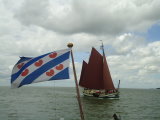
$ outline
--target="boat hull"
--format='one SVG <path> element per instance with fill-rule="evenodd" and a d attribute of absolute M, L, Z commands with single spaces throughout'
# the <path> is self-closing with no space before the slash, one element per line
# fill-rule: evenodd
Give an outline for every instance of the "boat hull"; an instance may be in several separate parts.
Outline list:
<path fill-rule="evenodd" d="M 94 97 L 101 98 L 114 99 L 119 99 L 119 92 L 107 94 L 91 93 L 89 93 L 83 92 L 83 95 L 87 97 Z"/>

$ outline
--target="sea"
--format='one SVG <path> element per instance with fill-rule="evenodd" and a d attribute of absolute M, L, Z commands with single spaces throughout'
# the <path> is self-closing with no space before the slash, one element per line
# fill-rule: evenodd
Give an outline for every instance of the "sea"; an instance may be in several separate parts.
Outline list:
<path fill-rule="evenodd" d="M 0 120 L 80 120 L 80 115 L 79 108 L 76 95 L 76 89 L 73 87 L 37 87 L 26 86 L 16 89 L 12 89 L 9 87 L 0 87 Z M 113 100 L 113 99 L 107 100 L 109 99 L 99 99 L 97 98 L 83 97 L 81 90 L 81 98 L 85 119 L 86 120 L 113 120 L 113 114 L 115 113 L 122 118 L 120 120 L 160 120 L 160 90 L 156 89 L 125 89 L 121 88 L 120 91 L 120 99 Z"/>

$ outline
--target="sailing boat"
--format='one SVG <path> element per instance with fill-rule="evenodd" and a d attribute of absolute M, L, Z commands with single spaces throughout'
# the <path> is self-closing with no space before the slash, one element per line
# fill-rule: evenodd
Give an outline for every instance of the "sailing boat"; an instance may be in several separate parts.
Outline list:
<path fill-rule="evenodd" d="M 103 55 L 102 55 L 94 48 L 92 48 L 91 54 L 89 60 L 89 61 L 87 64 L 84 60 L 83 62 L 80 79 L 79 84 L 80 86 L 84 88 L 83 93 L 84 96 L 96 97 L 103 98 L 119 98 L 119 90 L 120 80 L 119 82 L 117 90 L 114 86 L 110 73 L 107 62 L 105 55 L 103 44 L 102 42 L 102 49 Z"/>

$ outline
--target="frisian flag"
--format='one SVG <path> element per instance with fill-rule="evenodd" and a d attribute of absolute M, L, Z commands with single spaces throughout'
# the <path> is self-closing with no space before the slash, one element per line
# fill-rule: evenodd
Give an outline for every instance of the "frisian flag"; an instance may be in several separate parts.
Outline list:
<path fill-rule="evenodd" d="M 13 68 L 11 78 L 11 87 L 14 88 L 18 88 L 24 85 L 40 82 L 45 81 L 56 80 L 65 79 L 69 79 L 69 62 L 70 50 L 72 49 L 63 49 L 65 50 L 61 50 L 52 52 L 36 57 L 32 58 L 28 57 L 21 57 L 19 61 L 17 63 Z"/>

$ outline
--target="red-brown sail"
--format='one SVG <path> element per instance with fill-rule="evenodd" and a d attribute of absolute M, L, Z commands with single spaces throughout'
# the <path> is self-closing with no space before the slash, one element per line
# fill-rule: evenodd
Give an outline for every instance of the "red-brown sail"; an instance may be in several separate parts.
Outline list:
<path fill-rule="evenodd" d="M 115 90 L 114 84 L 113 84 L 112 80 L 108 66 L 105 55 L 104 53 L 103 57 L 103 61 L 104 59 L 103 64 L 103 77 L 104 85 L 104 89 L 109 90 Z"/>
<path fill-rule="evenodd" d="M 113 90 L 115 89 L 114 84 L 113 84 L 109 69 L 107 63 L 104 52 L 103 50 L 103 56 L 94 48 L 92 48 L 91 54 L 88 64 L 85 62 L 83 62 L 83 64 L 81 74 L 79 85 L 85 88 L 94 89 L 98 89 Z"/>
<path fill-rule="evenodd" d="M 86 67 L 85 66 L 84 74 L 82 74 L 82 76 L 80 80 L 80 86 L 87 88 L 94 89 L 103 89 L 103 58 L 101 54 L 94 48 L 92 48 L 91 55 L 88 63 Z"/>
<path fill-rule="evenodd" d="M 85 85 L 84 75 L 87 65 L 87 64 L 84 60 L 83 63 L 81 73 L 79 84 L 80 85 L 84 87 L 83 85 Z"/>

